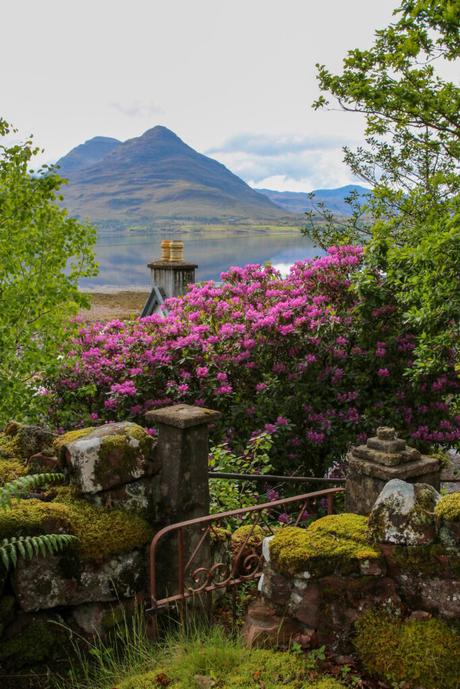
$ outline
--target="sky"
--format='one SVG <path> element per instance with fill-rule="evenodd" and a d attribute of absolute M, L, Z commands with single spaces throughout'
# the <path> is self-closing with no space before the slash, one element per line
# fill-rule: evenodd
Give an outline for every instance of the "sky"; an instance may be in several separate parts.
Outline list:
<path fill-rule="evenodd" d="M 281 0 L 39 0 L 16 0 L 2 6 L 0 52 L 0 115 L 18 127 L 22 137 L 34 133 L 35 142 L 45 149 L 41 162 L 55 161 L 73 147 L 98 134 L 124 140 L 137 136 L 157 124 L 167 126 L 197 151 L 214 157 L 254 187 L 298 191 L 335 187 L 357 181 L 342 162 L 344 145 L 356 146 L 362 141 L 363 123 L 360 115 L 335 111 L 313 111 L 311 104 L 319 94 L 315 77 L 316 62 L 338 71 L 347 50 L 371 46 L 374 31 L 389 24 L 392 12 L 400 3 L 396 0 Z"/>

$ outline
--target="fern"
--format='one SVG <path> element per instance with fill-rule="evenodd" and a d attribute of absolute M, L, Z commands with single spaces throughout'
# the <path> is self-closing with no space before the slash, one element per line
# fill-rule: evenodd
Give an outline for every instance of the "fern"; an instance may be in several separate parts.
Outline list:
<path fill-rule="evenodd" d="M 44 558 L 48 555 L 52 555 L 60 551 L 74 540 L 75 536 L 64 534 L 44 534 L 46 535 L 12 537 L 8 539 L 3 539 L 0 546 L 0 560 L 7 570 L 10 565 L 16 566 L 19 557 L 30 559 L 41 554 Z"/>
<path fill-rule="evenodd" d="M 6 538 L 0 541 L 0 561 L 7 570 L 11 565 L 15 567 L 19 557 L 29 559 L 40 555 L 44 557 L 57 553 L 74 540 L 75 536 L 68 534 L 45 534 L 33 536 L 23 536 Z M 34 489 L 62 481 L 64 475 L 55 473 L 44 473 L 24 476 L 9 482 L 0 487 L 0 509 L 11 509 L 13 499 L 19 499 Z"/>
<path fill-rule="evenodd" d="M 43 473 L 39 474 L 34 474 L 23 476 L 7 483 L 0 487 L 0 509 L 5 509 L 11 507 L 12 499 L 21 497 L 26 494 L 31 490 L 48 485 L 48 484 L 62 482 L 64 478 L 62 474 L 54 473 Z"/>

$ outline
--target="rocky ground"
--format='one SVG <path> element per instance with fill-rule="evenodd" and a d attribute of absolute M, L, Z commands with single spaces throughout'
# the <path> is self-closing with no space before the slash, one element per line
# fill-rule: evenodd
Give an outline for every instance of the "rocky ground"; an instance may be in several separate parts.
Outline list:
<path fill-rule="evenodd" d="M 140 315 L 142 309 L 148 297 L 148 292 L 124 290 L 126 291 L 100 292 L 92 292 L 89 294 L 91 301 L 91 309 L 80 311 L 80 316 L 86 321 L 95 321 L 100 320 L 105 321 L 117 318 L 124 319 Z"/>

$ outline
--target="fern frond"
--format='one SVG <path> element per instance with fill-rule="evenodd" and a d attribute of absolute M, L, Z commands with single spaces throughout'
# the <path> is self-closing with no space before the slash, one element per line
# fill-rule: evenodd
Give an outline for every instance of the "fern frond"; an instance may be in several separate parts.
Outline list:
<path fill-rule="evenodd" d="M 0 560 L 7 570 L 10 566 L 16 566 L 19 557 L 26 559 L 30 559 L 40 554 L 44 557 L 48 555 L 52 555 L 62 550 L 75 540 L 75 536 L 68 534 L 43 534 L 45 535 L 12 537 L 7 539 L 3 539 L 0 543 Z"/>
<path fill-rule="evenodd" d="M 12 498 L 19 498 L 26 493 L 36 488 L 42 487 L 51 483 L 58 483 L 64 480 L 63 474 L 55 473 L 43 473 L 39 474 L 32 474 L 20 477 L 0 487 L 0 509 L 5 509 L 11 506 Z"/>

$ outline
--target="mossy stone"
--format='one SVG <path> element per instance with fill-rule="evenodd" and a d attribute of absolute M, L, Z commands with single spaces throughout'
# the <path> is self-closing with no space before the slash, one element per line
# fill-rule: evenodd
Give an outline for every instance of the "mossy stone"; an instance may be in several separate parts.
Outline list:
<path fill-rule="evenodd" d="M 65 460 L 69 468 L 72 482 L 78 486 L 82 493 L 93 494 L 122 486 L 147 474 L 152 467 L 151 459 L 153 444 L 153 439 L 143 428 L 131 422 L 119 422 L 121 423 L 108 424 L 95 428 L 82 429 L 64 435 L 55 444 L 60 453 L 61 461 Z"/>
<path fill-rule="evenodd" d="M 100 507 L 95 507 L 84 501 L 69 497 L 65 498 L 61 496 L 61 501 L 44 502 L 34 499 L 17 501 L 9 510 L 0 513 L 0 538 L 22 535 L 31 535 L 51 533 L 70 533 L 77 537 L 75 547 L 82 559 L 94 559 L 101 560 L 112 555 L 130 551 L 147 543 L 152 534 L 150 526 L 140 517 L 121 510 L 111 510 Z"/>
<path fill-rule="evenodd" d="M 368 560 L 378 560 L 381 556 L 381 552 L 368 543 L 366 538 L 367 528 L 367 518 L 359 515 L 345 514 L 327 516 L 314 522 L 306 529 L 295 527 L 288 527 L 279 529 L 270 542 L 270 556 L 272 564 L 275 570 L 283 574 L 290 576 L 306 571 L 313 576 L 322 576 L 336 572 L 347 573 L 359 568 L 359 563 Z"/>
<path fill-rule="evenodd" d="M 367 611 L 356 624 L 357 633 L 355 641 L 356 649 L 366 671 L 373 675 L 399 686 L 403 683 L 422 689 L 460 689 L 460 635 L 439 619 L 419 620 L 411 619 L 404 621 L 383 611 Z"/>

